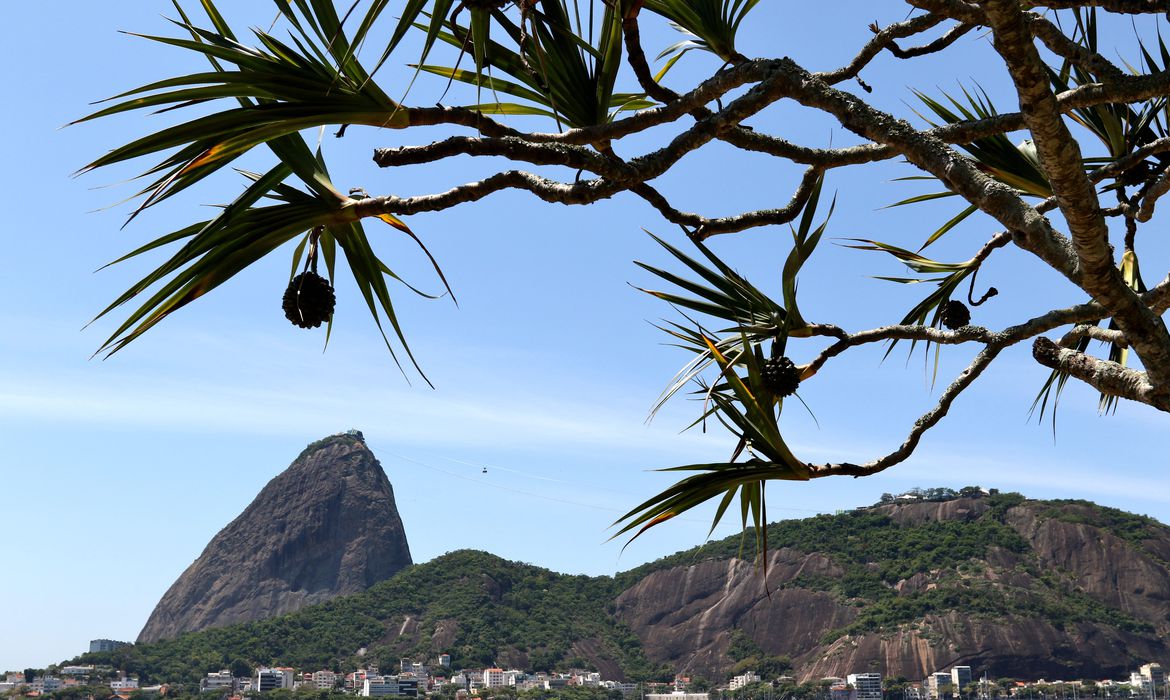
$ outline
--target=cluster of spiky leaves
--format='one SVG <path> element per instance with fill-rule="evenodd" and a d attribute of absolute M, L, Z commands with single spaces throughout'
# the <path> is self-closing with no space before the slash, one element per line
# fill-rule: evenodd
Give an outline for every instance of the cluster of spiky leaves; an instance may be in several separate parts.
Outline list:
<path fill-rule="evenodd" d="M 270 151 L 277 163 L 263 173 L 242 172 L 248 186 L 216 216 L 155 238 L 118 261 L 169 247 L 172 255 L 100 313 L 102 317 L 134 299 L 139 304 L 98 350 L 115 353 L 167 317 L 282 247 L 293 248 L 292 274 L 307 254 L 325 260 L 324 288 L 337 285 L 338 248 L 394 359 L 399 347 L 418 369 L 391 303 L 390 282 L 403 280 L 376 254 L 361 220 L 377 218 L 418 242 L 445 287 L 442 273 L 411 228 L 391 213 L 412 210 L 395 196 L 371 201 L 333 183 L 320 147 L 311 148 L 305 132 L 326 127 L 392 129 L 443 123 L 435 114 L 458 114 L 478 135 L 464 140 L 495 147 L 509 139 L 543 155 L 555 152 L 588 160 L 599 152 L 598 179 L 644 197 L 674 222 L 709 219 L 673 210 L 649 184 L 645 158 L 622 161 L 606 137 L 573 139 L 598 132 L 621 111 L 653 105 L 641 92 L 621 92 L 618 83 L 625 44 L 641 10 L 663 17 L 688 36 L 658 56 L 666 61 L 656 77 L 647 78 L 644 56 L 627 56 L 643 90 L 666 102 L 684 99 L 653 83 L 690 50 L 708 51 L 727 65 L 703 85 L 710 86 L 737 70 L 787 62 L 747 61 L 736 47 L 737 31 L 758 0 L 355 0 L 341 16 L 333 0 L 274 0 L 283 38 L 273 31 L 254 30 L 248 44 L 236 36 L 212 0 L 199 0 L 206 20 L 192 21 L 175 0 L 181 37 L 144 37 L 206 58 L 209 70 L 155 82 L 125 93 L 82 121 L 146 109 L 173 115 L 179 121 L 113 150 L 84 167 L 84 171 L 150 157 L 133 217 L 257 151 Z M 804 179 L 817 182 L 811 196 L 793 198 L 805 203 L 783 271 L 779 301 L 758 290 L 700 241 L 709 232 L 691 231 L 700 260 L 660 240 L 668 252 L 699 279 L 641 265 L 679 291 L 649 292 L 680 309 L 685 320 L 661 326 L 691 357 L 665 389 L 656 407 L 693 383 L 702 407 L 694 426 L 718 421 L 737 441 L 727 462 L 676 467 L 694 473 L 624 515 L 619 533 L 638 533 L 707 501 L 717 498 L 716 524 L 737 499 L 743 524 L 759 527 L 765 519 L 764 486 L 771 479 L 808 479 L 811 469 L 789 451 L 779 425 L 783 403 L 818 366 L 799 366 L 788 356 L 788 341 L 815 333 L 796 307 L 797 274 L 818 243 L 826 225 L 813 226 L 824 168 L 842 167 L 836 163 L 811 166 Z M 1122 208 L 1138 201 L 1165 167 L 1159 154 L 1115 173 L 1109 168 L 1167 134 L 1167 97 L 1079 108 L 1069 116 L 1105 146 L 1105 154 L 1082 164 L 1101 192 L 1114 192 Z M 971 320 L 957 294 L 963 281 L 972 285 L 989 248 L 962 262 L 941 262 L 923 252 L 979 210 L 971 203 L 929 234 L 917 250 L 867 238 L 852 240 L 852 247 L 887 253 L 912 271 L 912 276 L 882 278 L 904 284 L 932 281 L 934 289 L 906 313 L 888 346 L 907 336 L 915 343 L 958 339 L 914 326 L 961 328 Z M 1054 193 L 1032 143 L 997 133 L 957 145 L 971 165 L 1028 198 L 1049 200 Z M 412 63 L 416 78 L 424 74 L 475 87 L 475 103 L 433 110 L 415 109 L 388 95 L 375 78 L 411 32 L 420 32 L 421 46 Z M 671 146 L 716 137 L 751 151 L 761 147 L 736 110 L 721 103 L 730 91 L 674 111 L 699 123 Z M 933 125 L 996 121 L 996 108 L 982 90 L 963 90 L 962 97 L 918 95 Z M 1048 75 L 1056 92 L 1096 84 L 1101 77 L 1070 61 Z M 515 130 L 484 115 L 536 116 L 554 123 L 560 135 Z M 1096 52 L 1095 10 L 1072 10 L 1075 25 L 1071 41 Z M 1134 290 L 1144 289 L 1130 235 L 1119 263 L 1123 280 Z M 333 322 L 324 302 L 308 313 L 295 296 L 285 310 L 301 321 Z M 1141 50 L 1149 73 L 1170 67 L 1170 53 L 1159 39 L 1158 51 Z M 1055 371 L 1037 399 L 1042 410 L 1059 395 L 1068 375 Z M 735 101 L 750 115 L 762 84 L 757 78 Z M 452 66 L 430 63 L 431 49 L 444 44 L 456 49 Z M 956 196 L 949 190 L 904 199 L 898 206 Z M 1114 342 L 1108 358 L 1124 366 L 1128 344 Z M 378 56 L 368 65 L 358 59 L 362 47 Z M 577 168 L 580 161 L 551 159 L 553 164 Z M 1116 398 L 1102 394 L 1103 410 Z"/>
<path fill-rule="evenodd" d="M 82 121 L 133 110 L 155 107 L 170 110 L 228 97 L 239 106 L 171 126 L 116 149 L 87 165 L 85 171 L 172 150 L 143 176 L 155 178 L 140 192 L 142 200 L 133 216 L 214 173 L 255 147 L 267 147 L 279 162 L 264 174 L 241 171 L 251 184 L 216 217 L 160 237 L 113 262 L 120 262 L 170 244 L 183 243 L 179 250 L 100 313 L 99 318 L 157 285 L 158 289 L 111 335 L 99 351 L 116 352 L 173 312 L 200 297 L 290 241 L 303 237 L 292 258 L 295 271 L 312 231 L 318 231 L 320 251 L 332 281 L 339 247 L 344 255 L 360 293 L 380 330 L 385 316 L 402 347 L 417 368 L 394 311 L 387 282 L 398 277 L 376 254 L 353 207 L 360 200 L 341 193 L 333 184 L 320 150 L 312 151 L 300 131 L 329 124 L 365 124 L 388 127 L 405 125 L 396 103 L 377 87 L 355 57 L 340 32 L 341 22 L 330 2 L 277 3 L 282 15 L 296 31 L 291 45 L 257 29 L 258 49 L 241 44 L 212 2 L 202 3 L 214 30 L 199 29 L 177 4 L 182 26 L 191 38 L 145 37 L 205 56 L 212 70 L 152 83 L 113 98 L 129 98 L 85 117 Z M 423 244 L 399 218 L 384 213 L 378 218 Z M 388 350 L 395 352 L 383 330 Z"/>
<path fill-rule="evenodd" d="M 1106 152 L 1104 156 L 1085 158 L 1084 167 L 1103 192 L 1115 191 L 1119 201 L 1126 204 L 1126 187 L 1149 187 L 1160 164 L 1145 159 L 1103 181 L 1094 174 L 1170 133 L 1170 98 L 1159 97 L 1136 104 L 1109 103 L 1071 110 L 1071 118 L 1100 141 Z M 878 277 L 900 283 L 936 282 L 937 288 L 905 315 L 901 323 L 929 323 L 953 329 L 965 325 L 947 311 L 962 303 L 950 298 L 962 282 L 977 273 L 982 261 L 973 259 L 959 263 L 944 263 L 926 258 L 921 252 L 976 212 L 976 206 L 970 204 L 929 235 L 917 252 L 869 239 L 854 247 L 889 252 L 916 273 L 943 274 L 939 277 Z M 1052 197 L 1051 186 L 1044 174 L 1033 143 L 1026 139 L 1015 145 L 1003 134 L 997 134 L 960 145 L 981 170 L 1025 195 L 1042 199 Z M 994 117 L 999 113 L 985 92 L 962 89 L 963 100 L 944 93 L 946 104 L 919 91 L 914 93 L 943 125 Z M 1096 82 L 1096 76 L 1066 59 L 1058 69 L 1048 68 L 1050 82 L 1057 93 Z M 1097 49 L 1097 10 L 1073 8 L 1073 40 L 1096 53 Z M 1062 370 L 1053 370 L 1032 405 L 1042 417 L 1051 401 L 1055 428 L 1055 407 L 1069 377 Z M 1138 258 L 1129 241 L 1118 266 L 1128 286 L 1140 292 L 1147 291 L 1138 271 Z M 1159 36 L 1155 57 L 1140 40 L 1139 47 L 1147 69 L 1154 72 L 1170 67 L 1170 51 Z M 956 196 L 951 190 L 905 198 L 892 206 L 900 206 Z M 1109 342 L 1108 360 L 1126 366 L 1129 347 Z M 1117 396 L 1101 393 L 1098 407 L 1103 413 L 1116 408 Z M 1087 350 L 1091 340 L 1084 336 L 1073 346 L 1079 353 Z M 924 176 L 910 176 L 901 180 L 931 180 Z M 1109 328 L 1116 331 L 1116 324 L 1111 318 Z M 940 124 L 926 117 L 932 127 Z"/>
<path fill-rule="evenodd" d="M 614 111 L 637 109 L 652 105 L 639 93 L 614 93 L 615 82 L 622 63 L 621 17 L 613 4 L 606 4 L 601 18 L 593 17 L 594 4 L 588 4 L 589 17 L 571 16 L 567 6 L 558 0 L 540 0 L 527 10 L 518 21 L 514 21 L 500 8 L 473 7 L 470 27 L 450 22 L 448 31 L 438 32 L 438 38 L 459 48 L 472 47 L 476 70 L 470 71 L 452 67 L 421 65 L 423 71 L 474 85 L 496 99 L 469 106 L 486 114 L 520 114 L 544 116 L 555 120 L 560 127 L 583 127 L 607 123 Z M 490 39 L 486 29 L 478 29 L 476 12 L 487 12 L 498 29 L 504 31 L 519 52 Z M 523 100 L 519 103 L 500 101 L 500 93 Z"/>
<path fill-rule="evenodd" d="M 144 172 L 139 205 L 130 218 L 210 176 L 256 148 L 268 148 L 279 162 L 265 174 L 243 173 L 252 184 L 218 216 L 159 237 L 115 262 L 186 241 L 177 253 L 98 314 L 99 318 L 154 288 L 153 292 L 97 351 L 116 352 L 171 313 L 202 296 L 291 240 L 315 228 L 325 228 L 320 242 L 330 281 L 334 278 L 336 250 L 341 247 L 358 288 L 379 328 L 388 320 L 399 343 L 418 369 L 395 315 L 387 280 L 401 280 L 375 253 L 352 206 L 358 201 L 334 187 L 319 148 L 314 152 L 303 139 L 304 130 L 331 125 L 400 129 L 411 125 L 406 109 L 386 94 L 373 77 L 414 27 L 424 32 L 418 70 L 477 85 L 492 100 L 468 107 L 487 113 L 543 115 L 568 128 L 602 124 L 616 111 L 652 105 L 639 94 L 613 90 L 622 59 L 621 22 L 632 2 L 606 3 L 601 17 L 594 17 L 595 3 L 586 3 L 588 16 L 561 0 L 462 2 L 455 0 L 408 0 L 403 8 L 386 0 L 374 0 L 347 31 L 355 6 L 342 18 L 331 0 L 274 0 L 279 17 L 291 31 L 291 41 L 258 29 L 252 31 L 256 46 L 240 41 L 212 0 L 199 2 L 210 27 L 200 27 L 175 0 L 176 25 L 187 35 L 142 37 L 200 55 L 209 62 L 209 70 L 155 82 L 110 98 L 115 102 L 77 121 L 85 121 L 148 108 L 165 112 L 230 100 L 236 104 L 161 129 L 115 149 L 86 165 L 83 172 L 153 155 L 162 158 Z M 733 49 L 735 30 L 754 2 L 730 1 L 695 4 L 660 1 L 648 7 L 704 38 L 703 48 L 723 55 Z M 473 57 L 474 70 L 428 65 L 424 61 L 440 39 Z M 358 47 L 374 41 L 374 30 L 389 16 L 397 17 L 377 61 L 369 71 L 358 58 Z M 423 244 L 403 222 L 389 213 L 377 217 Z M 492 39 L 493 32 L 501 33 L 516 50 Z M 517 102 L 500 101 L 500 94 L 517 98 Z"/>
<path fill-rule="evenodd" d="M 735 46 L 735 39 L 742 21 L 760 0 L 733 0 L 729 2 L 722 0 L 645 0 L 644 6 L 649 10 L 668 18 L 677 29 L 690 37 L 666 48 L 658 58 L 670 57 L 666 70 L 686 52 L 697 49 L 711 52 L 726 62 L 731 62 L 740 56 Z"/>
<path fill-rule="evenodd" d="M 719 499 L 712 525 L 712 531 L 738 496 L 740 517 L 745 530 L 751 524 L 758 535 L 766 522 L 765 487 L 770 480 L 808 480 L 810 473 L 808 464 L 798 458 L 787 445 L 779 425 L 785 397 L 795 394 L 802 372 L 784 353 L 789 338 L 808 336 L 808 325 L 797 308 L 797 275 L 820 241 L 832 212 L 832 205 L 823 222 L 814 226 L 822 183 L 818 179 L 797 226 L 792 227 L 793 245 L 782 269 L 782 302 L 773 299 L 722 261 L 700 242 L 695 243 L 711 267 L 691 258 L 659 238 L 654 239 L 700 278 L 700 282 L 639 262 L 639 266 L 682 290 L 685 294 L 642 289 L 679 309 L 688 323 L 667 322 L 660 327 L 679 347 L 693 355 L 664 391 L 654 410 L 688 384 L 695 384 L 704 409 L 691 428 L 713 418 L 738 439 L 728 462 L 687 465 L 663 471 L 697 472 L 635 507 L 618 521 L 621 526 L 615 537 L 631 532 L 634 537 L 709 500 Z M 712 332 L 687 314 L 697 312 L 729 325 Z M 757 536 L 756 548 L 761 557 L 766 549 L 766 542 Z M 711 379 L 704 376 L 709 367 L 718 370 Z"/>

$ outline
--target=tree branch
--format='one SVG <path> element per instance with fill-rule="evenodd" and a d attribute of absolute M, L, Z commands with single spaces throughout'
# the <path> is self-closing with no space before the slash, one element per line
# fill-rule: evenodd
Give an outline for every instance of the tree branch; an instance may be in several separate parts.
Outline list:
<path fill-rule="evenodd" d="M 1079 338 L 1086 337 L 1099 341 L 1111 343 L 1122 348 L 1128 348 L 1129 344 L 1122 332 L 1118 330 L 1102 328 L 1098 326 L 1089 324 L 1078 324 L 1063 336 L 1058 345 L 1063 348 L 1071 348 Z"/>
<path fill-rule="evenodd" d="M 976 26 L 971 24 L 960 24 L 951 28 L 940 37 L 924 45 L 902 49 L 892 42 L 887 48 L 891 54 L 900 59 L 908 59 L 926 55 L 940 51 L 948 47 L 958 39 L 970 32 Z"/>
<path fill-rule="evenodd" d="M 1030 4 L 1051 9 L 1071 9 L 1083 7 L 1099 7 L 1108 11 L 1123 14 L 1146 14 L 1170 12 L 1170 0 L 1031 0 Z"/>
<path fill-rule="evenodd" d="M 827 84 L 835 84 L 855 77 L 878 55 L 885 49 L 892 47 L 892 52 L 897 49 L 893 42 L 899 38 L 905 38 L 928 30 L 944 21 L 944 17 L 930 14 L 926 14 L 877 30 L 875 26 L 870 27 L 875 30 L 875 35 L 848 64 L 833 71 L 819 73 L 815 75 Z"/>
<path fill-rule="evenodd" d="M 895 450 L 884 456 L 864 464 L 843 463 L 819 465 L 810 465 L 812 478 L 844 475 L 857 477 L 872 475 L 904 461 L 913 453 L 925 432 L 938 423 L 948 412 L 955 399 L 980 376 L 1002 349 L 995 345 L 988 345 L 979 352 L 974 359 L 943 392 L 936 405 L 917 419 L 904 442 Z"/>
<path fill-rule="evenodd" d="M 1170 388 L 1170 335 L 1161 319 L 1140 302 L 1135 292 L 1126 284 L 1114 262 L 1106 225 L 1093 187 L 1084 173 L 1080 148 L 1065 124 L 1055 97 L 1049 88 L 1048 76 L 1029 33 L 1017 0 L 986 0 L 984 6 L 993 30 L 995 47 L 1007 66 L 1020 98 L 1021 111 L 1032 135 L 1041 164 L 1051 184 L 1062 214 L 1069 226 L 1072 242 L 1079 264 L 1078 285 L 1114 313 L 1114 318 L 1130 340 L 1135 350 L 1151 368 L 1151 381 Z"/>
<path fill-rule="evenodd" d="M 1098 359 L 1077 351 L 1061 347 L 1042 335 L 1033 342 L 1033 357 L 1042 365 L 1064 373 L 1088 384 L 1102 393 L 1141 402 L 1164 411 L 1170 410 L 1170 396 L 1149 383 L 1146 373 L 1131 369 L 1114 362 Z"/>

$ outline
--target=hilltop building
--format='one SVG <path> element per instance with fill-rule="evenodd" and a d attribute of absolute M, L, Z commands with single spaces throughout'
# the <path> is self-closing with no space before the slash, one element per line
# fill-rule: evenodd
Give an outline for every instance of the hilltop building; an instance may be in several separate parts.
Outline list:
<path fill-rule="evenodd" d="M 130 646 L 131 643 L 105 639 L 90 640 L 89 647 L 89 653 L 111 652 L 124 647 Z"/>

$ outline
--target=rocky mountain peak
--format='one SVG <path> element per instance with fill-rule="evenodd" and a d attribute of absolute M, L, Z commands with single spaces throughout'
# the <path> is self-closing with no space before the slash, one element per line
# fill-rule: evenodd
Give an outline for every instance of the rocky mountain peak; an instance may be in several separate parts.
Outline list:
<path fill-rule="evenodd" d="M 172 585 L 155 608 L 139 636 L 139 642 L 155 641 L 194 631 L 276 616 L 341 595 L 362 591 L 413 563 L 390 481 L 358 430 L 327 437 L 308 446 L 292 464 L 268 483 L 244 511 L 214 537 L 203 552 Z"/>

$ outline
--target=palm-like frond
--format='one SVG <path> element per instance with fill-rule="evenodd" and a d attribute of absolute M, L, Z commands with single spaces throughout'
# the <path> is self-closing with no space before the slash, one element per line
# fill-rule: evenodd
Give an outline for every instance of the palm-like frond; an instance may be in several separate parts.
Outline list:
<path fill-rule="evenodd" d="M 388 323 L 398 343 L 418 370 L 395 313 L 386 281 L 400 278 L 375 254 L 353 206 L 359 201 L 340 192 L 333 184 L 320 152 L 312 152 L 299 130 L 326 123 L 371 123 L 393 117 L 397 106 L 382 94 L 350 55 L 331 3 L 301 0 L 292 4 L 276 3 L 299 34 L 292 47 L 258 31 L 262 49 L 241 45 L 211 0 L 202 2 L 214 30 L 198 29 L 176 3 L 188 39 L 148 37 L 205 56 L 213 70 L 157 82 L 113 98 L 128 98 L 85 119 L 145 108 L 175 109 L 223 98 L 233 98 L 240 106 L 171 127 L 129 144 L 86 166 L 91 169 L 175 148 L 176 152 L 145 173 L 159 177 L 142 192 L 147 195 L 140 208 L 152 205 L 218 170 L 245 151 L 263 144 L 276 155 L 279 163 L 263 175 L 246 173 L 252 183 L 214 218 L 163 235 L 113 262 L 120 262 L 169 245 L 182 243 L 177 251 L 98 314 L 99 319 L 141 295 L 149 294 L 97 351 L 114 354 L 175 311 L 197 299 L 288 242 L 314 231 L 330 278 L 334 279 L 338 246 L 345 257 L 358 288 L 396 361 L 397 355 L 382 322 Z M 378 217 L 422 245 L 416 235 L 399 219 L 387 213 Z M 293 270 L 306 249 L 304 240 L 294 251 Z M 305 185 L 305 190 L 288 182 L 293 175 Z M 331 68 L 331 60 L 339 61 L 340 69 Z"/>
<path fill-rule="evenodd" d="M 1070 112 L 1070 117 L 1098 139 L 1105 148 L 1107 154 L 1089 161 L 1097 165 L 1107 166 L 1151 142 L 1166 135 L 1166 113 L 1170 100 L 1162 96 L 1134 104 L 1118 103 L 1107 103 L 1077 108 Z M 1049 68 L 1049 78 L 1055 90 L 1064 91 L 1086 84 L 1098 82 L 1097 77 L 1067 60 L 1058 70 Z M 1090 8 L 1088 12 L 1077 10 L 1074 15 L 1076 20 L 1075 39 L 1094 52 L 1097 47 L 1096 16 L 1095 9 Z M 1103 190 L 1117 190 L 1129 185 L 1142 184 L 1151 170 L 1148 163 L 1142 162 L 1117 175 Z M 1149 72 L 1157 72 L 1170 63 L 1170 53 L 1159 35 L 1158 44 L 1159 59 L 1150 54 L 1145 45 L 1139 39 L 1139 47 Z"/>
<path fill-rule="evenodd" d="M 822 183 L 818 181 L 792 234 L 794 242 L 781 274 L 784 304 L 774 301 L 700 243 L 695 243 L 707 261 L 697 261 L 655 236 L 655 240 L 700 279 L 696 281 L 643 263 L 635 263 L 685 293 L 644 290 L 682 310 L 690 326 L 669 322 L 661 327 L 678 346 L 693 354 L 691 359 L 673 379 L 657 402 L 654 411 L 690 382 L 697 382 L 704 409 L 691 427 L 713 417 L 738 439 L 729 462 L 677 467 L 663 471 L 699 471 L 631 510 L 614 524 L 622 526 L 614 537 L 633 532 L 631 540 L 650 528 L 710 500 L 720 498 L 711 528 L 716 526 L 738 495 L 743 528 L 755 526 L 757 551 L 762 561 L 766 551 L 762 526 L 766 522 L 765 485 L 768 480 L 808 480 L 810 468 L 790 451 L 778 425 L 784 401 L 765 377 L 766 363 L 783 355 L 789 336 L 808 336 L 808 326 L 797 309 L 797 275 L 824 233 L 832 207 L 819 227 L 814 225 Z M 686 311 L 701 313 L 730 326 L 712 334 L 687 315 Z M 719 368 L 719 375 L 709 385 L 700 375 L 713 364 Z M 746 449 L 750 458 L 745 463 L 736 461 Z"/>
<path fill-rule="evenodd" d="M 904 284 L 935 283 L 937 287 L 928 296 L 914 306 L 899 322 L 904 325 L 925 325 L 938 326 L 941 322 L 941 310 L 961 282 L 977 269 L 974 259 L 956 263 L 941 262 L 926 257 L 920 253 L 889 244 L 867 239 L 848 239 L 855 242 L 847 247 L 863 250 L 883 252 L 893 256 L 915 273 L 922 275 L 938 275 L 934 277 L 899 277 L 879 276 L 878 279 Z M 892 351 L 898 341 L 892 339 L 887 347 L 886 356 Z M 911 353 L 919 341 L 911 340 Z"/>
<path fill-rule="evenodd" d="M 694 49 L 710 51 L 726 62 L 732 62 L 743 58 L 736 49 L 735 42 L 739 27 L 743 20 L 760 0 L 645 0 L 645 9 L 667 18 L 680 30 L 694 37 L 680 42 L 666 49 L 659 57 L 672 56 L 675 60 L 684 53 Z"/>
<path fill-rule="evenodd" d="M 1041 168 L 1034 146 L 1027 140 L 1014 146 L 1005 134 L 996 134 L 960 145 L 980 170 L 1027 195 L 1044 198 L 1051 195 L 1051 188 Z M 962 87 L 965 102 L 943 93 L 950 106 L 919 91 L 915 91 L 916 97 L 945 125 L 967 120 L 984 119 L 998 114 L 994 106 L 982 90 L 975 94 Z M 919 248 L 919 253 L 941 238 L 978 210 L 975 206 L 967 206 L 930 234 Z M 888 206 L 902 206 L 955 196 L 950 190 L 919 195 L 898 201 Z M 912 176 L 899 179 L 904 181 L 935 180 L 927 176 Z M 934 127 L 940 123 L 923 116 Z"/>
<path fill-rule="evenodd" d="M 823 182 L 819 179 L 814 186 L 797 227 L 790 227 L 794 243 L 785 261 L 781 278 L 784 303 L 779 303 L 733 269 L 701 242 L 694 242 L 707 263 L 693 258 L 656 236 L 649 234 L 675 258 L 698 277 L 697 281 L 638 261 L 634 263 L 685 293 L 637 288 L 680 309 L 707 315 L 727 325 L 711 333 L 688 317 L 696 329 L 689 329 L 674 323 L 659 327 L 680 342 L 679 346 L 695 354 L 669 382 L 652 409 L 652 415 L 710 365 L 713 359 L 708 346 L 708 338 L 713 337 L 714 347 L 735 361 L 744 347 L 770 341 L 774 344 L 772 355 L 782 355 L 788 338 L 807 336 L 807 325 L 797 309 L 797 278 L 800 270 L 820 241 L 833 211 L 835 200 L 824 220 L 813 227 Z"/>
<path fill-rule="evenodd" d="M 996 134 L 961 145 L 981 170 L 1027 195 L 1038 197 L 1052 196 L 1051 186 L 1043 172 L 1034 148 L 1028 140 L 1015 146 L 1005 134 Z M 982 90 L 975 94 L 962 87 L 965 103 L 945 93 L 949 107 L 919 91 L 915 91 L 916 96 L 939 118 L 948 124 L 963 121 L 989 118 L 998 114 L 992 102 Z"/>
<path fill-rule="evenodd" d="M 519 25 L 501 10 L 491 10 L 495 24 L 509 36 L 518 51 L 492 40 L 483 32 L 448 21 L 447 30 L 436 33 L 437 38 L 465 50 L 470 45 L 477 56 L 476 71 L 423 64 L 421 70 L 526 100 L 526 105 L 487 101 L 470 107 L 487 113 L 547 115 L 570 127 L 585 127 L 608 122 L 615 110 L 639 109 L 653 104 L 639 94 L 614 92 L 622 57 L 621 18 L 611 3 L 607 3 L 598 23 L 591 15 L 586 25 L 579 15 L 570 15 L 566 4 L 558 0 L 542 0 L 528 10 Z M 594 3 L 589 3 L 588 11 L 592 14 Z"/>
<path fill-rule="evenodd" d="M 767 545 L 762 533 L 766 518 L 765 487 L 768 480 L 809 480 L 809 466 L 796 458 L 784 441 L 778 425 L 779 408 L 775 398 L 764 388 L 761 374 L 762 356 L 757 352 L 743 352 L 747 375 L 742 377 L 736 373 L 736 364 L 723 355 L 711 340 L 707 339 L 708 350 L 719 367 L 726 391 L 710 391 L 710 399 L 716 409 L 716 414 L 726 427 L 739 435 L 739 444 L 731 461 L 725 463 L 697 464 L 668 468 L 661 471 L 697 471 L 701 473 L 682 479 L 664 491 L 638 505 L 615 522 L 620 528 L 613 537 L 633 532 L 631 541 L 649 529 L 715 498 L 720 498 L 711 526 L 714 531 L 738 493 L 740 500 L 741 523 L 745 531 L 750 524 L 756 532 L 756 551 L 761 563 L 765 560 Z M 733 461 L 746 448 L 752 458 L 742 463 Z M 740 345 L 747 347 L 746 338 Z"/>
<path fill-rule="evenodd" d="M 192 38 L 148 36 L 144 38 L 200 54 L 212 61 L 215 69 L 154 82 L 111 98 L 115 103 L 83 118 L 79 122 L 136 110 L 153 109 L 169 112 L 228 98 L 238 105 L 170 126 L 121 146 L 87 164 L 84 171 L 170 151 L 168 155 L 142 175 L 154 178 L 139 194 L 146 195 L 141 207 L 153 205 L 205 178 L 252 149 L 314 127 L 335 124 L 363 124 L 384 127 L 405 127 L 407 115 L 371 81 L 354 57 L 340 68 L 335 68 L 328 52 L 342 51 L 345 41 L 336 37 L 324 48 L 316 34 L 326 31 L 314 24 L 315 32 L 296 22 L 301 35 L 289 45 L 258 29 L 254 32 L 261 46 L 254 48 L 240 43 L 222 30 L 201 29 L 184 20 L 175 23 L 189 32 Z M 317 14 L 315 22 L 327 15 Z"/>

